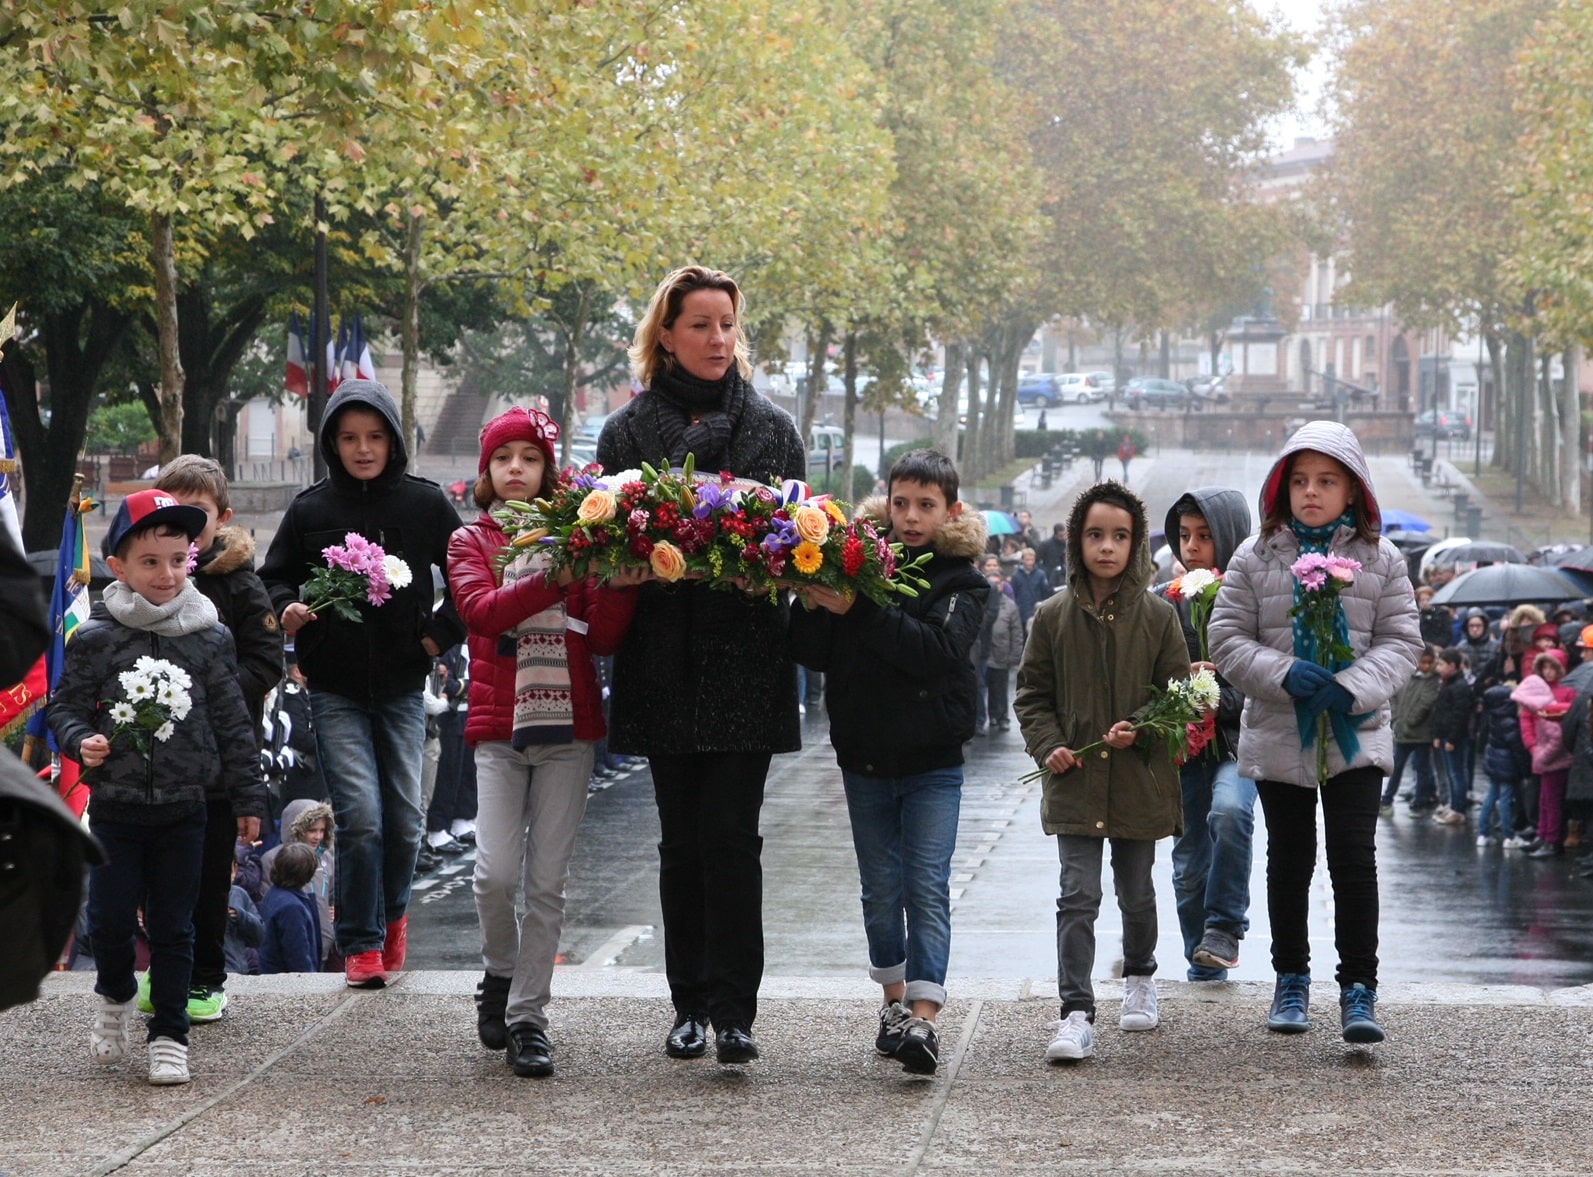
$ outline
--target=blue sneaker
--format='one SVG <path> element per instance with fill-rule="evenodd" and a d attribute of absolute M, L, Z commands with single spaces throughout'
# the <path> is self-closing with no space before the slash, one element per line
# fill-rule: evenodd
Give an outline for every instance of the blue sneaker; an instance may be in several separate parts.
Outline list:
<path fill-rule="evenodd" d="M 1358 982 L 1343 989 L 1340 998 L 1342 1035 L 1346 1042 L 1360 1044 L 1378 1043 L 1386 1038 L 1385 1032 L 1375 1017 L 1376 992 Z"/>
<path fill-rule="evenodd" d="M 1279 973 L 1277 977 L 1274 998 L 1269 1013 L 1267 1025 L 1269 1030 L 1284 1033 L 1302 1033 L 1310 1029 L 1309 1012 L 1309 994 L 1310 978 L 1308 974 Z"/>

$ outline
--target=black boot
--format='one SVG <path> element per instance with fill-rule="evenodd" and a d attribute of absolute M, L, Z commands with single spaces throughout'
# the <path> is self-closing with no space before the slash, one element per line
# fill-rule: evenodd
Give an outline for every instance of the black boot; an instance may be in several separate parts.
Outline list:
<path fill-rule="evenodd" d="M 508 1045 L 508 1034 L 505 1022 L 505 1013 L 511 978 L 486 973 L 477 988 L 475 999 L 478 1012 L 478 1036 L 483 1046 L 490 1050 L 499 1051 L 505 1050 Z"/>

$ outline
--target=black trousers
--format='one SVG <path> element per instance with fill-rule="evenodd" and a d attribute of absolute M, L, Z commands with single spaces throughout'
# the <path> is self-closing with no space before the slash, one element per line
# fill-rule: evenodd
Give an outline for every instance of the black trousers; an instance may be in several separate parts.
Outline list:
<path fill-rule="evenodd" d="M 734 1025 L 750 1030 L 755 1017 L 764 961 L 761 909 L 762 889 L 760 814 L 771 754 L 706 752 L 649 758 L 661 828 L 659 888 L 664 927 L 666 972 L 676 1013 L 706 1014 L 717 1029 Z"/>
<path fill-rule="evenodd" d="M 205 830 L 197 901 L 193 913 L 194 949 L 191 985 L 195 988 L 223 989 L 227 977 L 224 949 L 238 823 L 228 798 L 207 798 Z"/>
<path fill-rule="evenodd" d="M 1308 929 L 1309 890 L 1317 859 L 1316 812 L 1320 797 L 1328 866 L 1333 889 L 1336 945 L 1339 961 L 1336 979 L 1341 987 L 1359 982 L 1374 990 L 1377 986 L 1379 905 L 1375 848 L 1382 774 L 1375 766 L 1342 772 L 1315 789 L 1274 781 L 1257 782 L 1268 834 L 1267 890 L 1272 939 L 1272 962 L 1277 973 L 1310 973 Z"/>

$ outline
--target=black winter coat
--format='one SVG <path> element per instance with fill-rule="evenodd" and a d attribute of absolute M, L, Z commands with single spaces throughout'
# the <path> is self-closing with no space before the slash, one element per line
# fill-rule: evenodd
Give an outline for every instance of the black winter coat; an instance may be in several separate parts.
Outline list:
<path fill-rule="evenodd" d="M 1465 743 L 1470 733 L 1473 702 L 1471 688 L 1462 674 L 1456 674 L 1443 683 L 1432 711 L 1431 727 L 1433 738 L 1445 744 L 1451 744 L 1458 748 Z"/>
<path fill-rule="evenodd" d="M 165 742 L 152 740 L 147 758 L 124 736 L 113 740 L 107 760 L 86 774 L 96 814 L 109 820 L 155 824 L 170 820 L 189 805 L 202 804 L 213 789 L 229 798 L 237 817 L 268 815 L 256 738 L 235 673 L 235 647 L 229 632 L 219 624 L 207 630 L 166 637 L 119 623 L 100 601 L 68 646 L 65 667 L 49 707 L 49 722 L 64 753 L 77 760 L 82 741 L 96 734 L 111 735 L 114 729 L 109 704 L 124 697 L 117 676 L 134 668 L 137 659 L 145 655 L 172 663 L 189 673 L 191 709 Z"/>
<path fill-rule="evenodd" d="M 790 637 L 794 655 L 802 665 L 827 674 L 826 700 L 832 742 L 841 769 L 873 777 L 898 778 L 963 764 L 963 743 L 974 736 L 978 686 L 969 653 L 979 638 L 992 588 L 972 563 L 983 551 L 987 532 L 982 514 L 967 510 L 938 529 L 932 557 L 923 572 L 931 587 L 891 605 L 879 605 L 860 595 L 846 615 L 794 608 Z M 864 504 L 863 513 L 884 515 L 883 499 Z M 908 549 L 908 560 L 921 553 Z"/>
<path fill-rule="evenodd" d="M 220 529 L 210 549 L 201 556 L 191 583 L 216 607 L 220 621 L 231 631 L 237 652 L 236 672 L 257 736 L 261 736 L 265 697 L 282 681 L 284 640 L 280 624 L 264 584 L 254 570 L 255 541 L 242 527 L 231 526 Z"/>
<path fill-rule="evenodd" d="M 1483 766 L 1487 776 L 1505 781 L 1521 781 L 1531 774 L 1531 759 L 1521 735 L 1518 706 L 1511 697 L 1513 687 L 1501 683 L 1483 692 L 1481 720 L 1486 734 Z"/>
<path fill-rule="evenodd" d="M 355 532 L 408 563 L 414 579 L 378 608 L 359 602 L 360 623 L 345 621 L 329 611 L 295 634 L 295 655 L 313 690 L 327 691 L 366 703 L 421 691 L 432 661 L 421 642 L 430 636 L 440 651 L 462 642 L 467 633 L 445 593 L 443 607 L 433 614 L 433 569 L 446 574 L 448 538 L 463 522 L 437 483 L 405 473 L 408 460 L 398 410 L 386 388 L 373 380 L 346 380 L 337 388 L 324 413 L 318 441 L 329 475 L 298 494 L 285 513 L 259 572 L 279 617 L 299 596 L 312 571 L 324 566 L 323 549 L 343 544 L 346 533 Z M 381 475 L 367 482 L 347 473 L 337 453 L 336 433 L 339 414 L 350 408 L 373 410 L 385 417 L 391 440 L 390 461 Z"/>
<path fill-rule="evenodd" d="M 682 580 L 674 584 L 648 583 L 639 587 L 635 614 L 628 635 L 614 659 L 608 740 L 612 751 L 640 755 L 678 755 L 700 752 L 779 753 L 801 749 L 794 665 L 787 652 L 787 605 Z M 769 483 L 804 477 L 807 452 L 790 417 L 759 394 L 748 391 L 744 413 L 731 439 L 725 467 L 735 476 Z M 608 418 L 599 441 L 596 458 L 605 470 L 615 472 L 655 463 L 666 456 L 653 419 L 661 409 L 652 392 L 644 392 Z"/>

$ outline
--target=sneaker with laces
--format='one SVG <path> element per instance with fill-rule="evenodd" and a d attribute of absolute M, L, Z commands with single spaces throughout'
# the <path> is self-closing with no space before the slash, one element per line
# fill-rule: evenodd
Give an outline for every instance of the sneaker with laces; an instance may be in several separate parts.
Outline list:
<path fill-rule="evenodd" d="M 1093 1028 L 1085 1011 L 1075 1010 L 1057 1022 L 1052 1023 L 1054 1033 L 1045 1053 L 1046 1061 L 1082 1060 L 1093 1055 Z"/>
<path fill-rule="evenodd" d="M 189 992 L 187 1002 L 187 1013 L 191 1023 L 200 1024 L 215 1022 L 221 1019 L 228 1004 L 228 995 L 222 990 L 213 990 L 205 986 L 193 986 Z"/>
<path fill-rule="evenodd" d="M 907 1072 L 917 1074 L 933 1074 L 938 1067 L 938 1036 L 932 1022 L 919 1016 L 909 1016 L 902 1025 L 901 1040 L 894 1055 Z"/>
<path fill-rule="evenodd" d="M 155 1011 L 151 996 L 152 976 L 152 970 L 147 970 L 142 974 L 138 975 L 137 980 L 136 1008 L 140 1013 L 152 1015 Z"/>
<path fill-rule="evenodd" d="M 1505 839 L 1501 844 L 1503 849 L 1512 850 L 1518 850 L 1523 849 L 1529 846 L 1530 842 L 1517 836 L 1513 836 Z"/>
<path fill-rule="evenodd" d="M 1159 1023 L 1157 992 L 1153 975 L 1135 975 L 1124 978 L 1124 997 L 1119 1028 L 1125 1031 L 1147 1031 L 1155 1029 Z"/>
<path fill-rule="evenodd" d="M 1361 1044 L 1377 1043 L 1385 1040 L 1385 1033 L 1375 1016 L 1376 992 L 1359 982 L 1342 989 L 1340 1000 L 1342 1036 L 1346 1042 Z"/>
<path fill-rule="evenodd" d="M 878 1053 L 887 1057 L 894 1057 L 901 1042 L 904 1025 L 913 1015 L 901 1001 L 891 1001 L 881 1008 L 878 1015 L 879 1028 L 875 1043 L 875 1047 Z"/>
<path fill-rule="evenodd" d="M 96 1013 L 90 1036 L 91 1055 L 98 1064 L 110 1065 L 124 1061 L 129 1049 L 129 1021 L 135 1009 L 135 998 L 119 1003 L 102 996 L 100 1006 Z"/>
<path fill-rule="evenodd" d="M 1310 1029 L 1309 1012 L 1309 994 L 1310 978 L 1308 974 L 1279 973 L 1276 980 L 1274 997 L 1269 1013 L 1267 1024 L 1269 1030 L 1282 1033 L 1301 1033 Z"/>
<path fill-rule="evenodd" d="M 350 954 L 345 959 L 345 979 L 348 987 L 365 988 L 381 988 L 385 986 L 388 978 L 383 965 L 383 952 L 372 950 L 364 952 Z"/>
<path fill-rule="evenodd" d="M 188 1046 L 169 1038 L 158 1037 L 148 1042 L 149 1074 L 149 1084 L 159 1086 L 187 1084 L 191 1079 L 188 1064 Z"/>
<path fill-rule="evenodd" d="M 1232 969 L 1239 965 L 1238 938 L 1228 931 L 1217 927 L 1206 927 L 1201 940 L 1190 956 L 1193 964 L 1216 969 Z"/>

